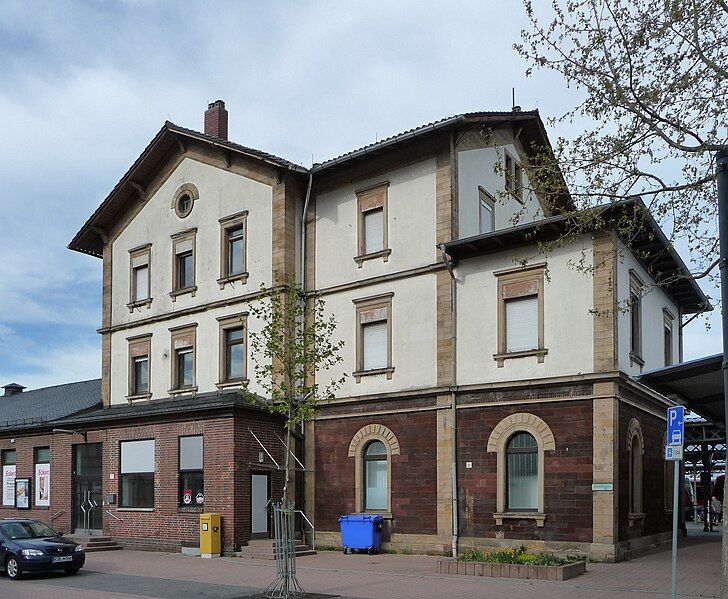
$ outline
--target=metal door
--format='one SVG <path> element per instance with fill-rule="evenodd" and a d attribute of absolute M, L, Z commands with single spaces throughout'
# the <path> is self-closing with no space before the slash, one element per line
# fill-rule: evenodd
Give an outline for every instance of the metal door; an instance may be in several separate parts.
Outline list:
<path fill-rule="evenodd" d="M 102 447 L 101 443 L 74 445 L 73 494 L 73 529 L 78 533 L 85 533 L 87 523 L 89 529 L 93 531 L 102 531 Z M 88 521 L 85 517 L 88 512 Z"/>
<path fill-rule="evenodd" d="M 269 492 L 269 474 L 251 474 L 251 538 L 269 538 L 269 516 L 268 512 Z"/>

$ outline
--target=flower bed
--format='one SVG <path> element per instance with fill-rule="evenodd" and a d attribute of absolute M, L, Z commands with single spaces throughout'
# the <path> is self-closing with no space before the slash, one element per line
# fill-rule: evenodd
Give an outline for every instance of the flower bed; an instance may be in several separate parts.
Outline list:
<path fill-rule="evenodd" d="M 570 559 L 563 559 L 548 553 L 527 553 L 523 546 L 519 549 L 509 548 L 492 550 L 480 549 L 465 549 L 458 560 L 442 560 L 438 562 L 440 574 L 451 574 L 509 578 L 563 581 L 573 578 L 586 572 L 586 561 Z"/>

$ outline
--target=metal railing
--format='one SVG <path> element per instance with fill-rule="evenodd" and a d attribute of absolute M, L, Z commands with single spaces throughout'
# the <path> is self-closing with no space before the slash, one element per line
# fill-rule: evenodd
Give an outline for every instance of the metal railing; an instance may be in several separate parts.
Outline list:
<path fill-rule="evenodd" d="M 311 549 L 315 552 L 315 527 L 311 521 L 302 510 L 295 510 L 296 513 L 300 514 L 303 519 L 304 519 L 311 529 Z"/>
<path fill-rule="evenodd" d="M 104 512 L 119 522 L 123 522 L 123 520 L 114 513 L 107 509 L 103 511 Z"/>

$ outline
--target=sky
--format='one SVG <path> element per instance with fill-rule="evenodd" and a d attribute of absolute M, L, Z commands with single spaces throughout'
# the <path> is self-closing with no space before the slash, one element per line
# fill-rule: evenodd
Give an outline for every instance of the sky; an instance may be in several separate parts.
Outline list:
<path fill-rule="evenodd" d="M 3 1 L 0 5 L 0 252 L 0 386 L 13 381 L 34 388 L 100 376 L 101 260 L 68 250 L 66 246 L 166 120 L 201 131 L 203 113 L 209 102 L 223 98 L 230 115 L 230 139 L 283 157 L 306 166 L 444 116 L 475 110 L 509 110 L 514 86 L 517 103 L 525 109 L 538 108 L 544 119 L 562 115 L 578 99 L 556 74 L 538 71 L 526 78 L 526 65 L 512 48 L 526 22 L 520 2 L 469 1 L 269 2 L 161 2 L 145 0 L 69 2 Z M 685 359 L 720 352 L 719 314 L 708 329 L 701 318 L 685 329 Z M 547 127 L 552 139 L 574 132 Z"/>

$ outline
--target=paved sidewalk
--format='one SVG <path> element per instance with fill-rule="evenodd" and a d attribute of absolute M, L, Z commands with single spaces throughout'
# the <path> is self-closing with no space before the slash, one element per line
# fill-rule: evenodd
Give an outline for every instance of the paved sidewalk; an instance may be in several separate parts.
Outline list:
<path fill-rule="evenodd" d="M 519 581 L 436 575 L 436 558 L 421 556 L 386 555 L 372 556 L 325 552 L 299 560 L 299 577 L 306 590 L 348 599 L 486 599 L 600 599 L 613 598 L 646 599 L 669 596 L 670 570 L 670 555 L 669 550 L 618 564 L 590 564 L 587 574 L 567 582 Z M 273 579 L 274 569 L 272 562 L 234 558 L 206 560 L 178 555 L 125 551 L 89 554 L 86 567 L 79 576 L 48 575 L 36 576 L 16 583 L 0 577 L 0 596 L 21 599 L 141 599 L 174 599 L 181 597 L 208 599 L 232 599 L 248 596 L 258 591 Z M 682 539 L 679 555 L 679 596 L 683 598 L 719 597 L 720 555 L 720 534 Z"/>

